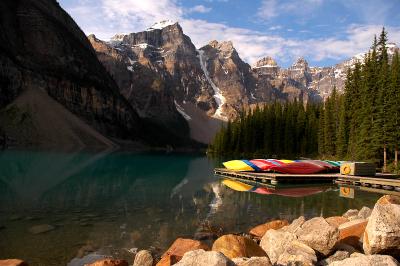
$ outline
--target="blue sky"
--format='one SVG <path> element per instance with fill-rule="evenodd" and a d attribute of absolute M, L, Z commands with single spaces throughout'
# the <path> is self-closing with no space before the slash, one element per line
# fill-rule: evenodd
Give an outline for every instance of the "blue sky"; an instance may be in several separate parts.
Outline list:
<path fill-rule="evenodd" d="M 167 19 L 178 21 L 182 26 L 185 32 L 199 48 L 212 40 L 225 41 L 232 41 L 242 59 L 251 64 L 265 56 L 273 56 L 281 66 L 288 67 L 297 57 L 304 56 L 312 66 L 327 66 L 332 65 L 361 52 L 365 52 L 371 44 L 374 34 L 379 34 L 382 26 L 386 27 L 389 33 L 389 40 L 400 45 L 400 0 L 263 0 L 79 0 L 58 0 L 63 8 L 71 15 L 86 34 L 94 33 L 98 38 L 106 40 L 118 33 L 126 33 L 142 31 L 151 26 L 154 22 Z"/>

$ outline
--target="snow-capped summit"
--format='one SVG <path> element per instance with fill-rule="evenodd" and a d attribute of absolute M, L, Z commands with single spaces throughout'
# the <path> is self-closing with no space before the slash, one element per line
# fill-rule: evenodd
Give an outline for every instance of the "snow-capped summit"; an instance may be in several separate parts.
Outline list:
<path fill-rule="evenodd" d="M 149 31 L 159 29 L 161 30 L 162 29 L 169 26 L 173 25 L 177 23 L 176 21 L 168 20 L 165 20 L 158 22 L 154 24 L 149 28 L 146 30 Z"/>

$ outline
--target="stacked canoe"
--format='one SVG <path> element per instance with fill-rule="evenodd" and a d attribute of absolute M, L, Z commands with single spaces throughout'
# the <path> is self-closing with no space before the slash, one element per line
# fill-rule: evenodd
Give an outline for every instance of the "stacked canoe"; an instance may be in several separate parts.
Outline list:
<path fill-rule="evenodd" d="M 337 161 L 321 160 L 288 160 L 266 159 L 255 159 L 251 160 L 232 160 L 222 164 L 229 170 L 234 171 L 275 172 L 285 174 L 310 174 L 340 172 L 340 166 L 342 162 Z"/>

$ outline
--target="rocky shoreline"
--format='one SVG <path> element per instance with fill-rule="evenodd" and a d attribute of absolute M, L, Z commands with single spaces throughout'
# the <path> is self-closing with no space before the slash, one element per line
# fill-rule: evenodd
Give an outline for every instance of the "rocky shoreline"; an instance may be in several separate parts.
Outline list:
<path fill-rule="evenodd" d="M 133 266 L 168 266 L 172 265 L 183 266 L 228 266 L 295 265 L 329 265 L 333 266 L 362 265 L 399 265 L 400 253 L 400 197 L 389 195 L 385 195 L 378 200 L 372 210 L 366 206 L 359 210 L 352 209 L 340 216 L 326 217 L 317 217 L 307 220 L 302 216 L 294 220 L 290 223 L 286 220 L 273 220 L 254 227 L 247 233 L 239 235 L 229 234 L 221 236 L 214 241 L 208 243 L 192 239 L 178 238 L 159 259 L 155 259 L 149 250 L 141 250 L 135 256 Z M 86 266 L 129 266 L 128 261 L 109 258 L 97 261 Z M 20 260 L 0 260 L 0 266 L 19 266 L 28 264 Z"/>

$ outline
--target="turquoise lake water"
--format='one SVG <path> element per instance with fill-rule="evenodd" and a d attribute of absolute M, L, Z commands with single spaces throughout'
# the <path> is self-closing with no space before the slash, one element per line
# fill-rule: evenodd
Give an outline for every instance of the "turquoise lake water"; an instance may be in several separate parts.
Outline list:
<path fill-rule="evenodd" d="M 275 218 L 279 218 L 291 220 L 301 215 L 308 217 L 339 215 L 351 208 L 372 207 L 380 195 L 362 191 L 355 191 L 354 198 L 339 197 L 339 188 L 330 184 L 316 185 L 299 188 L 284 188 L 279 195 L 263 195 L 250 192 L 241 192 L 233 190 L 221 183 L 221 179 L 213 175 L 213 168 L 220 163 L 203 156 L 167 154 L 142 154 L 126 152 L 55 152 L 33 151 L 2 151 L 0 156 L 0 258 L 20 258 L 26 260 L 31 265 L 79 265 L 104 255 L 127 259 L 131 262 L 136 249 L 148 249 L 159 255 L 178 237 L 204 237 L 212 233 L 217 234 L 232 232 L 239 233 L 248 231 L 251 227 Z M 32 227 L 43 224 L 50 225 L 53 230 L 38 234 L 31 233 Z"/>

